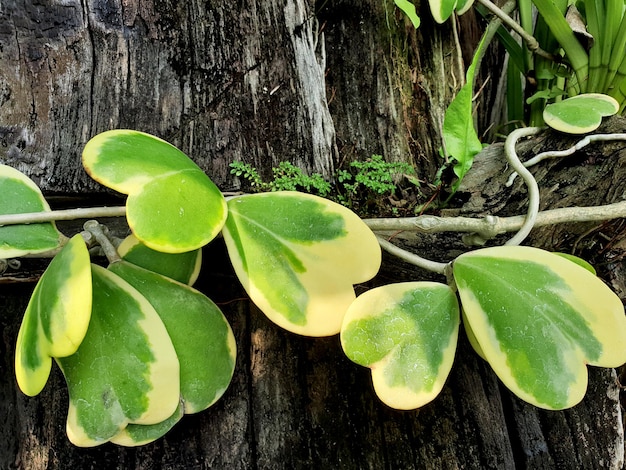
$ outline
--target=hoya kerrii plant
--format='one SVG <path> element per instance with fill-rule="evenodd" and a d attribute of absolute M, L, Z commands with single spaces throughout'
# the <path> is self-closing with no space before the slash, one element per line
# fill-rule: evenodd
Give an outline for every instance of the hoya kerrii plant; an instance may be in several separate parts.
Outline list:
<path fill-rule="evenodd" d="M 371 368 L 375 391 L 384 403 L 399 409 L 416 409 L 437 397 L 451 369 L 461 323 L 475 348 L 512 392 L 536 406 L 551 409 L 569 408 L 581 400 L 587 385 L 587 364 L 613 368 L 626 362 L 626 319 L 621 301 L 584 263 L 534 248 L 517 246 L 526 227 L 506 246 L 470 251 L 448 264 L 430 263 L 434 270 L 448 276 L 448 283 L 414 281 L 377 287 L 355 297 L 354 285 L 375 277 L 381 262 L 381 246 L 393 253 L 390 243 L 371 232 L 375 225 L 362 220 L 347 208 L 320 197 L 291 191 L 224 197 L 202 171 L 178 149 L 154 136 L 130 130 L 113 130 L 94 137 L 85 147 L 82 161 L 88 173 L 102 184 L 128 194 L 127 206 L 113 210 L 125 215 L 133 234 L 116 248 L 99 222 L 87 222 L 84 233 L 68 238 L 59 233 L 39 189 L 23 175 L 8 167 L 0 167 L 0 188 L 36 202 L 26 208 L 13 197 L 1 201 L 0 256 L 8 258 L 54 249 L 59 251 L 36 286 L 17 338 L 15 367 L 18 384 L 25 394 L 34 395 L 43 390 L 54 358 L 66 378 L 70 399 L 67 422 L 67 437 L 78 446 L 93 446 L 108 442 L 135 446 L 155 440 L 173 427 L 186 414 L 208 409 L 225 391 L 235 368 L 235 339 L 226 318 L 213 302 L 191 286 L 197 275 L 203 246 L 221 232 L 235 271 L 252 301 L 275 323 L 292 332 L 313 337 L 340 334 L 342 348 L 352 361 Z M 98 244 L 109 258 L 106 268 L 90 261 L 88 248 Z M 39 223 L 20 223 L 29 212 L 38 212 Z M 523 165 L 515 168 L 525 178 Z"/>
<path fill-rule="evenodd" d="M 191 286 L 199 273 L 202 247 L 222 231 L 235 269 L 250 296 L 274 321 L 289 330 L 313 336 L 338 334 L 344 312 L 355 298 L 353 284 L 364 282 L 376 274 L 382 253 L 374 235 L 358 216 L 343 206 L 315 196 L 292 192 L 239 196 L 227 201 L 219 190 L 189 158 L 169 143 L 144 133 L 120 130 L 102 133 L 86 144 L 82 160 L 88 174 L 104 185 L 128 195 L 125 208 L 113 208 L 107 213 L 125 213 L 132 234 L 116 248 L 99 222 L 87 221 L 84 232 L 68 239 L 58 231 L 46 201 L 34 183 L 12 168 L 0 165 L 0 190 L 11 197 L 3 198 L 0 212 L 10 218 L 36 212 L 48 222 L 4 225 L 0 229 L 0 257 L 11 258 L 52 250 L 59 251 L 38 283 L 26 311 L 17 340 L 15 365 L 18 384 L 26 395 L 36 395 L 45 387 L 53 358 L 65 376 L 70 397 L 67 421 L 67 436 L 77 446 L 93 446 L 108 442 L 136 446 L 153 441 L 173 427 L 185 413 L 196 413 L 209 407 L 225 392 L 234 372 L 236 347 L 233 333 L 224 315 L 212 301 Z M 109 259 L 106 267 L 91 262 L 88 249 L 98 244 Z M 337 266 L 330 275 L 327 271 L 329 265 Z"/>

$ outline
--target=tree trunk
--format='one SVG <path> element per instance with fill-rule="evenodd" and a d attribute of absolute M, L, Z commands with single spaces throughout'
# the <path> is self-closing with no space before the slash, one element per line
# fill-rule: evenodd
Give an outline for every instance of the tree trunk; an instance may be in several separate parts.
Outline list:
<path fill-rule="evenodd" d="M 86 176 L 80 163 L 81 148 L 90 137 L 104 130 L 126 127 L 153 133 L 177 145 L 200 165 L 223 190 L 237 188 L 239 183 L 229 172 L 228 163 L 239 160 L 254 164 L 267 176 L 278 162 L 286 160 L 329 177 L 348 161 L 376 154 L 413 163 L 423 179 L 430 180 L 440 164 L 437 159 L 444 110 L 463 80 L 463 46 L 476 43 L 476 18 L 463 16 L 457 38 L 450 23 L 434 27 L 426 7 L 421 10 L 422 25 L 416 33 L 388 0 L 248 0 L 237 3 L 163 0 L 2 0 L 0 7 L 0 163 L 11 165 L 32 177 L 49 196 L 72 196 L 77 203 L 104 201 L 108 193 Z M 512 396 L 462 337 L 453 371 L 440 397 L 419 411 L 401 412 L 384 407 L 373 394 L 368 371 L 350 362 L 343 354 L 337 337 L 312 339 L 289 334 L 272 324 L 247 300 L 218 241 L 205 248 L 205 266 L 197 287 L 220 305 L 233 328 L 238 344 L 237 366 L 232 384 L 217 405 L 196 415 L 188 415 L 164 438 L 140 448 L 124 448 L 108 444 L 88 450 L 71 446 L 64 432 L 68 398 L 61 373 L 54 367 L 50 382 L 39 396 L 30 399 L 17 390 L 13 372 L 14 346 L 21 318 L 34 285 L 9 272 L 0 277 L 0 419 L 0 469 L 104 468 L 169 469 L 326 468 L 622 468 L 624 447 L 618 384 L 614 370 L 591 369 L 589 390 L 583 402 L 569 411 L 549 412 L 537 409 Z M 461 192 L 488 202 L 461 209 L 465 214 L 495 213 L 511 202 L 515 213 L 522 213 L 523 187 L 503 191 L 501 173 L 488 188 L 479 177 Z M 358 292 L 375 285 L 427 276 L 387 257 L 380 275 Z M 446 235 L 416 247 L 426 257 L 451 257 L 463 248 Z M 599 160 L 614 182 L 624 181 L 624 152 L 617 158 Z M 555 163 L 541 185 L 553 189 L 555 174 L 567 181 L 569 167 Z M 544 246 L 565 246 L 546 232 L 532 242 Z M 31 279 L 43 266 L 25 259 L 24 279 Z M 580 228 L 569 228 L 557 240 L 571 240 Z M 594 187 L 577 180 L 571 186 L 580 193 Z M 77 232 L 76 224 L 59 225 L 66 234 Z M 624 276 L 616 274 L 611 282 L 624 285 Z M 620 197 L 622 189 L 610 191 L 612 201 Z M 598 201 L 607 192 L 597 185 Z M 449 242 L 443 254 L 434 250 Z"/>

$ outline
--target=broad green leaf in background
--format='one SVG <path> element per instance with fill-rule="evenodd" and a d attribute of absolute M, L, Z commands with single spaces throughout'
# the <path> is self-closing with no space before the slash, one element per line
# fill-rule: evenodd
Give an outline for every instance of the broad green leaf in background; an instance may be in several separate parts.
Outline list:
<path fill-rule="evenodd" d="M 411 1 L 407 0 L 394 0 L 395 5 L 404 12 L 411 21 L 413 25 L 417 30 L 420 24 L 420 19 L 416 12 L 416 7 Z"/>
<path fill-rule="evenodd" d="M 236 351 L 235 338 L 228 322 L 218 307 L 207 297 L 195 289 L 156 273 L 123 261 L 111 263 L 108 269 L 122 278 L 138 290 L 151 303 L 164 323 L 175 349 L 180 365 L 180 390 L 184 403 L 184 413 L 196 413 L 209 407 L 224 393 L 232 377 L 234 371 Z"/>
<path fill-rule="evenodd" d="M 378 271 L 381 260 L 381 252 L 375 236 L 359 217 L 347 208 L 322 198 L 302 193 L 285 191 L 241 196 L 228 200 L 229 213 L 223 232 L 227 248 L 236 273 L 253 302 L 273 321 L 289 331 L 310 336 L 326 336 L 338 333 L 346 310 L 355 298 L 353 285 L 371 279 Z"/>
<path fill-rule="evenodd" d="M 452 187 L 452 194 L 456 191 L 462 180 L 471 167 L 475 156 L 483 149 L 475 129 L 473 111 L 473 90 L 475 69 L 486 43 L 484 36 L 477 48 L 472 62 L 466 73 L 466 82 L 446 110 L 443 126 L 443 137 L 446 152 L 455 162 L 453 168 L 457 180 Z"/>
<path fill-rule="evenodd" d="M 0 259 L 20 257 L 28 254 L 44 252 L 58 247 L 63 237 L 58 231 L 53 221 L 44 223 L 0 226 Z M 0 164 L 0 215 L 17 214 L 50 211 L 50 208 L 36 184 L 26 176 L 14 168 Z"/>
<path fill-rule="evenodd" d="M 587 364 L 605 367 L 616 367 L 626 362 L 626 318 L 621 301 L 604 283 L 587 269 L 563 257 L 536 248 L 507 246 L 482 249 L 462 255 L 454 261 L 453 270 L 465 317 L 484 356 L 505 385 L 521 398 L 538 407 L 557 410 L 574 406 L 583 398 L 587 385 Z"/>
<path fill-rule="evenodd" d="M 226 217 L 226 204 L 220 191 L 198 166 L 182 152 L 170 144 L 151 135 L 131 130 L 114 130 L 98 134 L 87 143 L 83 152 L 83 165 L 92 178 L 108 187 L 128 195 L 127 206 L 127 217 L 130 228 L 138 239 L 151 248 L 168 253 L 178 253 L 195 250 L 208 243 L 219 233 Z"/>
<path fill-rule="evenodd" d="M 613 115 L 619 111 L 619 103 L 613 98 L 604 94 L 594 93 L 588 93 L 575 96 L 546 106 L 543 113 L 545 123 L 551 127 L 559 131 L 571 134 L 582 134 L 594 131 L 600 126 L 603 117 Z"/>
<path fill-rule="evenodd" d="M 382 286 L 368 291 L 357 298 L 346 313 L 341 331 L 341 344 L 347 356 L 356 363 L 371 368 L 374 387 L 377 394 L 384 403 L 396 409 L 412 409 L 420 407 L 431 401 L 439 394 L 452 367 L 457 343 L 459 320 L 459 309 L 456 296 L 449 286 L 432 282 L 407 282 Z"/>
<path fill-rule="evenodd" d="M 90 262 L 88 251 L 81 235 L 76 235 L 66 245 L 50 264 L 36 286 L 25 313 L 17 338 L 15 360 L 15 372 L 19 387 L 26 395 L 33 396 L 39 393 L 44 387 L 51 371 L 52 357 L 59 357 L 71 355 L 77 350 L 87 331 L 91 315 L 92 293 Z"/>
<path fill-rule="evenodd" d="M 123 240 L 117 249 L 120 256 L 125 260 L 133 264 L 158 273 L 188 285 L 193 285 L 197 279 L 200 271 L 202 259 L 202 250 L 200 249 L 182 253 L 165 253 L 151 249 L 139 241 L 135 236 L 131 234 Z"/>
<path fill-rule="evenodd" d="M 66 429 L 70 441 L 78 446 L 86 447 L 102 444 L 120 433 L 129 423 L 142 424 L 154 424 L 164 421 L 172 415 L 179 403 L 180 393 L 180 379 L 179 364 L 173 344 L 161 319 L 150 303 L 135 289 L 117 275 L 97 265 L 92 265 L 93 291 L 93 302 L 91 320 L 86 336 L 77 351 L 71 356 L 56 359 L 66 379 L 70 398 Z"/>
<path fill-rule="evenodd" d="M 428 0 L 432 15 L 436 22 L 441 23 L 445 22 L 452 14 L 455 10 L 460 15 L 466 12 L 473 5 L 473 0 Z"/>

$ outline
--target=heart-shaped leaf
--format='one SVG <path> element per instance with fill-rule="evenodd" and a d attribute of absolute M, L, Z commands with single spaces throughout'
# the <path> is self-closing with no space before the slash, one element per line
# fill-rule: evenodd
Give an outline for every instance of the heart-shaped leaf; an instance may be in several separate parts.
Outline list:
<path fill-rule="evenodd" d="M 93 291 L 93 303 L 91 320 L 86 336 L 77 351 L 71 356 L 56 359 L 66 379 L 70 398 L 66 429 L 70 441 L 76 445 L 85 447 L 102 444 L 120 433 L 129 423 L 144 424 L 154 424 L 165 420 L 173 414 L 179 403 L 180 393 L 180 381 L 179 364 L 172 342 L 162 321 L 152 306 L 139 292 L 118 276 L 100 266 L 92 265 Z"/>
<path fill-rule="evenodd" d="M 451 288 L 443 284 L 431 282 L 408 282 L 387 285 L 370 290 L 359 296 L 349 308 L 344 320 L 341 332 L 341 344 L 347 356 L 356 363 L 371 368 L 374 387 L 379 398 L 389 406 L 399 409 L 412 409 L 420 407 L 431 401 L 439 394 L 452 367 L 456 348 L 460 318 L 457 299 Z"/>
<path fill-rule="evenodd" d="M 483 355 L 506 386 L 521 398 L 539 407 L 556 410 L 571 407 L 583 399 L 587 384 L 587 364 L 605 367 L 616 367 L 626 362 L 626 319 L 621 301 L 604 283 L 585 268 L 563 257 L 536 248 L 507 246 L 483 249 L 461 255 L 454 263 L 453 271 L 467 322 Z"/>
<path fill-rule="evenodd" d="M 135 236 L 131 234 L 123 240 L 117 249 L 120 256 L 126 261 L 149 270 L 155 272 L 188 285 L 193 285 L 197 279 L 200 271 L 202 259 L 202 250 L 200 249 L 182 253 L 166 253 L 154 250 L 141 243 Z"/>
<path fill-rule="evenodd" d="M 56 248 L 60 245 L 62 237 L 52 222 L 23 225 L 12 225 L 0 226 L 0 259 L 20 257 L 28 254 L 44 252 Z M 36 184 L 26 176 L 14 168 L 0 164 L 0 215 L 17 214 L 50 211 L 50 208 Z"/>
<path fill-rule="evenodd" d="M 310 336 L 324 336 L 338 333 L 346 310 L 355 298 L 353 285 L 371 279 L 379 269 L 381 258 L 380 248 L 374 235 L 359 217 L 347 208 L 322 198 L 302 193 L 286 191 L 242 196 L 228 201 L 229 215 L 223 231 L 228 251 L 236 273 L 251 299 L 271 320 L 289 331 Z"/>
<path fill-rule="evenodd" d="M 44 388 L 49 376 L 52 362 L 51 358 L 71 355 L 77 350 L 85 335 L 90 321 L 92 298 L 92 286 L 89 254 L 81 235 L 75 235 L 52 261 L 38 282 L 26 310 L 17 338 L 15 360 L 15 368 L 17 381 L 20 388 L 27 395 L 34 396 Z"/>
<path fill-rule="evenodd" d="M 170 144 L 149 134 L 128 130 L 113 130 L 98 135 L 88 142 L 83 152 L 83 164 L 88 173 L 97 181 L 117 191 L 129 195 L 127 202 L 127 217 L 130 228 L 139 240 L 151 248 L 168 253 L 180 253 L 194 250 L 208 243 L 219 233 L 226 217 L 226 205 L 221 192 L 197 165 L 178 149 Z"/>
<path fill-rule="evenodd" d="M 543 113 L 545 123 L 551 127 L 559 131 L 571 134 L 582 134 L 590 132 L 598 128 L 601 123 L 603 117 L 612 115 L 618 112 L 619 108 L 619 103 L 613 98 L 604 94 L 594 93 L 588 93 L 574 96 L 566 99 L 546 106 Z"/>
<path fill-rule="evenodd" d="M 229 324 L 219 308 L 207 297 L 191 287 L 124 261 L 119 261 L 112 264 L 107 268 L 125 280 L 134 287 L 152 304 L 166 327 L 175 349 L 180 365 L 180 391 L 184 404 L 184 413 L 196 413 L 209 407 L 224 393 L 230 382 L 234 371 L 236 350 L 235 339 Z"/>

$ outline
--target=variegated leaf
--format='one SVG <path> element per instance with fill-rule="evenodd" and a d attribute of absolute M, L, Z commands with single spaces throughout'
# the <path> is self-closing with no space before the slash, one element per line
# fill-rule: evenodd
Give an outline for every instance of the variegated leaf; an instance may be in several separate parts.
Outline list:
<path fill-rule="evenodd" d="M 228 201 L 229 215 L 223 231 L 229 255 L 239 279 L 255 304 L 273 321 L 289 331 L 310 336 L 324 336 L 338 333 L 346 310 L 355 298 L 353 285 L 371 279 L 379 269 L 381 258 L 380 248 L 374 235 L 358 216 L 346 208 L 323 198 L 302 193 L 286 191 L 242 196 Z"/>
<path fill-rule="evenodd" d="M 454 262 L 453 270 L 466 319 L 481 351 L 505 385 L 523 399 L 537 406 L 549 409 L 563 409 L 577 404 L 584 396 L 587 385 L 587 364 L 605 367 L 616 367 L 626 362 L 626 319 L 621 301 L 604 283 L 587 269 L 562 257 L 536 248 L 504 246 L 479 250 L 462 255 Z"/>
<path fill-rule="evenodd" d="M 371 368 L 374 387 L 377 394 L 384 403 L 396 409 L 412 409 L 420 407 L 434 399 L 440 392 L 451 369 L 455 353 L 460 319 L 457 299 L 451 288 L 443 284 L 431 282 L 408 282 L 387 285 L 370 290 L 358 297 L 348 310 L 341 330 L 341 344 L 347 356 L 356 363 Z"/>
<path fill-rule="evenodd" d="M 115 190 L 128 195 L 127 206 L 127 217 L 130 228 L 139 240 L 151 248 L 168 253 L 178 253 L 195 250 L 208 243 L 219 233 L 226 217 L 226 207 L 224 199 L 220 191 L 198 166 L 176 147 L 152 135 L 130 130 L 114 130 L 102 133 L 91 139 L 86 145 L 83 152 L 83 164 L 88 173 L 97 181 Z"/>
<path fill-rule="evenodd" d="M 93 304 L 91 320 L 86 336 L 77 351 L 71 356 L 57 359 L 68 385 L 70 399 L 66 430 L 70 441 L 76 445 L 85 447 L 98 445 L 108 441 L 118 434 L 130 423 L 143 424 L 154 424 L 164 421 L 172 415 L 179 403 L 180 393 L 180 375 L 177 355 L 163 322 L 150 303 L 132 286 L 115 274 L 97 265 L 92 265 L 93 291 Z"/>
<path fill-rule="evenodd" d="M 51 358 L 71 355 L 77 350 L 85 335 L 90 321 L 92 301 L 92 285 L 89 254 L 81 235 L 76 235 L 66 245 L 57 256 L 53 259 L 36 286 L 28 305 L 18 334 L 15 358 L 15 367 L 17 382 L 21 390 L 26 394 L 32 396 L 37 394 L 44 388 L 49 376 L 52 362 Z"/>

